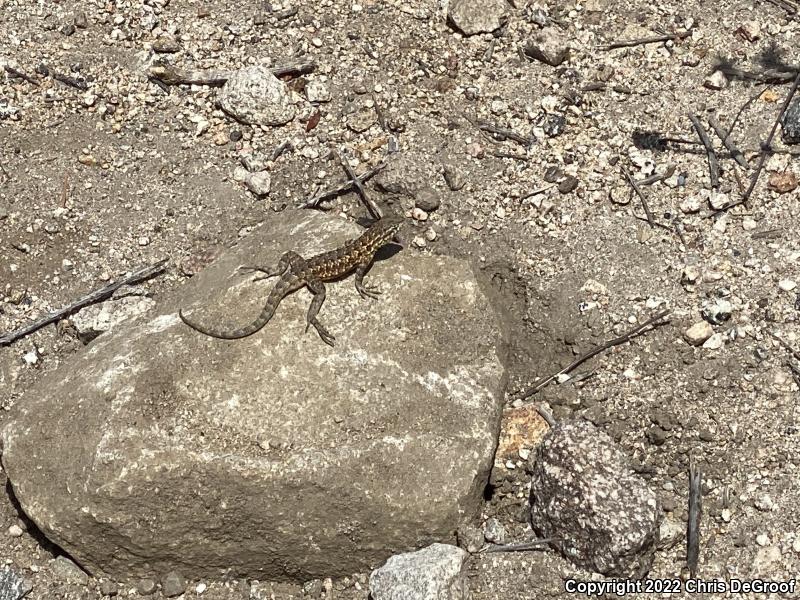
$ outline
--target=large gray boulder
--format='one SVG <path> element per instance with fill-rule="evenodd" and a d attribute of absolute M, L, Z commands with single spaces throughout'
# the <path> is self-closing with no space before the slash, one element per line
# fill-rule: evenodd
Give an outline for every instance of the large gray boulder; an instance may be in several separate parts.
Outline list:
<path fill-rule="evenodd" d="M 175 312 L 183 306 L 201 323 L 236 327 L 256 317 L 274 280 L 257 282 L 234 271 L 239 264 L 274 265 L 285 250 L 293 249 L 306 256 L 332 248 L 361 231 L 356 225 L 312 212 L 285 213 L 249 236 L 153 311 L 102 334 L 72 360 L 45 377 L 17 403 L 15 418 L 2 430 L 2 462 L 21 506 L 45 534 L 93 574 L 123 579 L 159 577 L 175 568 L 190 579 L 231 574 L 261 579 L 298 581 L 370 570 L 391 555 L 441 541 L 450 541 L 460 521 L 478 512 L 498 434 L 504 371 L 498 356 L 499 321 L 467 263 L 452 258 L 424 256 L 405 250 L 374 265 L 365 281 L 384 290 L 379 301 L 364 301 L 354 289 L 352 277 L 327 285 L 328 296 L 318 318 L 337 337 L 334 349 L 321 342 L 314 330 L 304 333 L 310 294 L 302 290 L 286 298 L 269 324 L 251 337 L 231 342 L 210 338 L 184 325 Z"/>

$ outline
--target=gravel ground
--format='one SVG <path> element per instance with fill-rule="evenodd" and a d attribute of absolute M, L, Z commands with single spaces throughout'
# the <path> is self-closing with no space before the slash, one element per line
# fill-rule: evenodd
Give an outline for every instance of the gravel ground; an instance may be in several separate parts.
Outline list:
<path fill-rule="evenodd" d="M 520 390 L 667 307 L 671 322 L 581 365 L 594 375 L 578 384 L 550 385 L 534 397 L 560 419 L 587 418 L 615 438 L 662 500 L 667 521 L 680 531 L 686 522 L 687 470 L 691 456 L 705 473 L 700 576 L 786 581 L 800 574 L 800 412 L 790 347 L 800 352 L 797 166 L 791 153 L 770 156 L 749 203 L 717 212 L 740 197 L 791 85 L 712 75 L 720 61 L 751 72 L 763 71 L 764 58 L 798 64 L 800 24 L 774 3 L 609 1 L 509 4 L 507 24 L 496 32 L 464 37 L 447 24 L 442 3 L 390 1 L 263 3 L 167 0 L 38 3 L 4 0 L 0 17 L 0 189 L 0 332 L 15 329 L 140 266 L 170 258 L 168 271 L 144 285 L 156 300 L 263 221 L 346 179 L 331 148 L 345 151 L 358 174 L 386 160 L 389 166 L 367 186 L 373 199 L 407 213 L 414 221 L 410 250 L 469 257 L 480 271 L 508 319 L 509 404 Z M 236 70 L 244 66 L 315 62 L 312 73 L 284 78 L 297 116 L 283 127 L 251 126 L 233 120 L 215 104 L 219 88 L 203 85 L 157 85 L 147 74 L 156 59 L 188 69 Z M 10 493 L 0 504 L 0 557 L 34 585 L 28 598 L 101 598 L 108 583 L 84 580 L 51 560 L 58 552 L 20 518 Z M 468 564 L 473 599 L 561 597 L 565 577 L 587 578 L 550 551 L 475 556 Z M 26 389 L 83 346 L 67 328 L 50 326 L 0 350 L 0 428 Z M 355 574 L 346 580 L 310 582 L 305 586 L 240 582 L 189 582 L 185 598 L 302 597 L 366 598 L 367 574 Z M 500 520 L 510 542 L 530 534 L 523 520 L 528 477 L 521 465 L 496 479 L 483 516 Z M 716 114 L 725 127 L 758 92 L 740 115 L 731 137 L 752 167 L 738 168 L 715 137 L 721 167 L 720 186 L 711 191 L 708 162 L 688 116 Z M 680 543 L 659 553 L 650 577 L 676 578 L 685 572 L 685 547 Z M 245 157 L 264 157 L 271 191 L 256 197 L 241 180 Z M 667 177 L 642 189 L 657 227 L 648 226 L 641 201 L 633 195 L 621 171 L 640 181 L 656 173 Z M 351 193 L 325 202 L 323 207 L 354 219 L 366 213 Z M 605 44 L 689 29 L 686 38 L 606 50 Z M 555 67 L 530 57 L 526 47 L 569 48 L 569 59 Z M 480 123 L 515 133 L 515 138 L 479 130 Z M 120 596 L 151 591 L 133 584 L 118 588 Z M 659 136 L 684 140 L 655 144 Z"/>

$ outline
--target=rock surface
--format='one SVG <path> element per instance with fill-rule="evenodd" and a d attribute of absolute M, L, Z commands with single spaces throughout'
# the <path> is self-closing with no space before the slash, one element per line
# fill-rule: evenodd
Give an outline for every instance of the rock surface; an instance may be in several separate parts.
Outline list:
<path fill-rule="evenodd" d="M 559 538 L 553 545 L 569 560 L 583 568 L 610 576 L 641 578 L 649 570 L 659 538 L 661 511 L 656 495 L 631 469 L 624 455 L 606 434 L 587 422 L 570 422 L 552 429 L 537 450 L 537 459 L 533 471 L 530 496 L 532 525 L 541 536 Z"/>
<path fill-rule="evenodd" d="M 381 567 L 372 572 L 369 583 L 371 598 L 375 600 L 465 600 L 469 597 L 466 579 L 462 571 L 464 563 L 469 554 L 462 549 L 455 546 L 437 543 L 418 551 L 393 556 Z"/>
<path fill-rule="evenodd" d="M 481 33 L 490 33 L 498 29 L 506 22 L 508 9 L 505 0 L 450 0 L 448 15 L 451 24 L 464 34 L 469 36 Z"/>
<path fill-rule="evenodd" d="M 257 315 L 273 282 L 255 282 L 235 270 L 241 264 L 275 265 L 281 253 L 292 248 L 306 256 L 338 246 L 361 231 L 356 225 L 315 213 L 286 212 L 248 237 L 193 279 L 178 298 L 167 299 L 154 311 L 97 338 L 85 351 L 47 376 L 18 403 L 19 413 L 2 431 L 2 461 L 21 506 L 42 531 L 92 573 L 123 579 L 160 578 L 176 567 L 188 578 L 218 577 L 228 570 L 257 579 L 303 581 L 369 570 L 393 554 L 451 538 L 459 523 L 478 512 L 496 444 L 504 372 L 497 353 L 500 336 L 498 320 L 465 261 L 401 252 L 374 265 L 365 282 L 384 290 L 379 301 L 364 301 L 353 288 L 352 278 L 327 285 L 328 294 L 319 318 L 336 337 L 336 348 L 329 348 L 312 332 L 304 334 L 309 295 L 305 290 L 285 298 L 271 322 L 254 336 L 235 341 L 216 340 L 188 328 L 176 316 L 179 305 L 203 323 L 235 327 Z"/>
<path fill-rule="evenodd" d="M 254 66 L 240 69 L 230 77 L 220 92 L 219 99 L 220 106 L 228 113 L 243 122 L 254 125 L 263 125 L 280 126 L 294 119 L 295 112 L 285 85 L 265 66 Z"/>
<path fill-rule="evenodd" d="M 30 590 L 23 579 L 13 570 L 9 566 L 0 567 L 0 600 L 21 600 Z"/>

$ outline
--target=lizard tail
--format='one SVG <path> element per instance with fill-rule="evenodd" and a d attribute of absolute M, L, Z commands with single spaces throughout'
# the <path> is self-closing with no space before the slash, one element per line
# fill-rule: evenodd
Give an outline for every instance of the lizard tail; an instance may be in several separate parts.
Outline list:
<path fill-rule="evenodd" d="M 257 332 L 267 324 L 274 314 L 280 301 L 289 293 L 293 291 L 288 283 L 280 280 L 274 287 L 270 293 L 260 314 L 253 322 L 241 328 L 230 331 L 226 331 L 209 328 L 191 320 L 183 314 L 182 309 L 178 313 L 181 319 L 185 324 L 199 332 L 214 338 L 230 340 L 247 337 Z"/>

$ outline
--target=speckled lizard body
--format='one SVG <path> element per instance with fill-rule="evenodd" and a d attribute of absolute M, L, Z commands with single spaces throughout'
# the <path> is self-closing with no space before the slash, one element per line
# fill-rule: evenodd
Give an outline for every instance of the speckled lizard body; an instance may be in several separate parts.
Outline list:
<path fill-rule="evenodd" d="M 333 347 L 335 338 L 318 322 L 317 315 L 326 297 L 326 289 L 323 282 L 338 279 L 355 271 L 355 288 L 362 297 L 376 299 L 380 292 L 373 288 L 364 287 L 363 277 L 369 269 L 378 250 L 393 240 L 403 224 L 403 218 L 399 216 L 387 216 L 377 221 L 360 236 L 347 242 L 339 248 L 305 259 L 294 251 L 285 252 L 274 270 L 257 267 L 240 267 L 244 269 L 266 273 L 261 279 L 277 276 L 281 277 L 270 293 L 260 314 L 253 322 L 241 328 L 226 332 L 205 327 L 187 318 L 180 309 L 179 314 L 184 323 L 203 334 L 220 339 L 240 339 L 254 334 L 269 322 L 283 298 L 304 286 L 314 295 L 306 317 L 307 327 L 314 326 L 320 337 L 327 344 Z"/>

